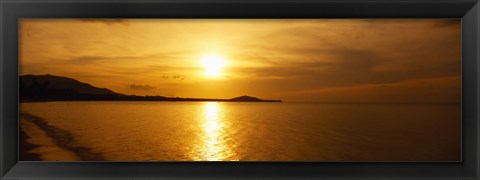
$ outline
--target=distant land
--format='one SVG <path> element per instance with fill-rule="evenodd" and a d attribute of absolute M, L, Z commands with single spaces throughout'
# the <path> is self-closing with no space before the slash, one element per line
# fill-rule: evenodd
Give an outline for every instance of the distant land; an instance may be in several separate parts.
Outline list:
<path fill-rule="evenodd" d="M 127 95 L 115 92 L 109 89 L 96 87 L 87 83 L 81 82 L 72 78 L 51 75 L 47 74 L 48 75 L 22 75 L 19 79 L 19 96 L 20 102 L 45 101 L 209 101 L 232 102 L 283 102 L 280 100 L 265 100 L 245 95 L 229 99 L 198 98 L 164 97 L 166 96 L 147 96 Z"/>

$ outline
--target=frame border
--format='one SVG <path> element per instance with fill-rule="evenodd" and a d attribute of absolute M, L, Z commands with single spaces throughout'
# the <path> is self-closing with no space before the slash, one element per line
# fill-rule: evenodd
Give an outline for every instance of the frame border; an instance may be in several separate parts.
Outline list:
<path fill-rule="evenodd" d="M 0 179 L 38 179 L 69 178 L 78 179 L 161 178 L 203 179 L 207 178 L 226 179 L 236 178 L 241 179 L 385 179 L 479 179 L 480 149 L 480 124 L 479 120 L 480 84 L 479 70 L 480 66 L 480 0 L 304 0 L 196 0 L 143 0 L 137 1 L 129 0 L 0 0 L 0 72 Z M 18 128 L 18 63 L 18 22 L 19 18 L 241 18 L 245 19 L 260 18 L 462 18 L 462 162 L 292 162 L 18 162 Z"/>

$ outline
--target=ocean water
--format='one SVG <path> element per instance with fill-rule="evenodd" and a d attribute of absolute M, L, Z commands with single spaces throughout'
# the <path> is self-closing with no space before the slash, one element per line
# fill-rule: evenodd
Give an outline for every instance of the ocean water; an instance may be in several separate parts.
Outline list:
<path fill-rule="evenodd" d="M 44 160 L 129 161 L 317 161 L 459 161 L 461 157 L 461 133 L 460 104 L 398 104 L 326 103 L 306 103 L 198 102 L 108 102 L 87 101 L 83 102 L 46 102 L 20 103 L 20 127 L 29 135 L 33 137 L 27 141 L 40 146 L 31 152 L 41 154 Z M 40 150 L 47 145 L 50 149 Z M 52 149 L 52 144 L 58 147 Z"/>

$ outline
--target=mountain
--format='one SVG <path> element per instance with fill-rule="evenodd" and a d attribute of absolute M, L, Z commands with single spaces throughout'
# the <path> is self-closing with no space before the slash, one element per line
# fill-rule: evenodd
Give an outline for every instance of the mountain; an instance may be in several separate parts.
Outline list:
<path fill-rule="evenodd" d="M 235 97 L 237 98 L 233 98 L 230 100 L 237 101 L 260 101 L 261 99 L 254 97 L 243 95 L 245 96 Z"/>
<path fill-rule="evenodd" d="M 21 102 L 32 101 L 212 101 L 235 102 L 282 102 L 279 100 L 264 100 L 254 97 L 246 96 L 242 96 L 230 99 L 191 98 L 167 97 L 159 96 L 146 96 L 126 95 L 118 93 L 106 88 L 100 88 L 71 78 L 52 75 L 48 74 L 46 75 L 23 75 L 19 77 L 19 98 Z"/>
<path fill-rule="evenodd" d="M 58 90 L 71 90 L 77 93 L 82 94 L 107 95 L 123 95 L 106 88 L 99 88 L 86 83 L 81 82 L 77 80 L 70 78 L 51 75 L 47 74 L 48 75 L 26 75 L 20 76 L 19 82 L 21 87 L 44 86 L 49 89 Z"/>
<path fill-rule="evenodd" d="M 245 96 L 242 96 L 230 99 L 230 101 L 241 102 L 283 102 L 280 100 L 265 100 L 254 97 L 243 95 Z"/>

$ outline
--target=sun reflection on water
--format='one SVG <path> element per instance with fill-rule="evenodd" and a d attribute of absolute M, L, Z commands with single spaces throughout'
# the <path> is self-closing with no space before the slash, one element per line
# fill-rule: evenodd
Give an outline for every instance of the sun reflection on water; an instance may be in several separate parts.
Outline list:
<path fill-rule="evenodd" d="M 207 102 L 204 106 L 204 113 L 202 122 L 201 126 L 203 130 L 203 141 L 201 146 L 199 147 L 200 155 L 197 159 L 200 160 L 212 161 L 233 160 L 237 160 L 235 154 L 232 150 L 230 145 L 227 141 L 225 129 L 225 123 L 222 117 L 223 113 L 221 106 L 218 102 Z"/>

